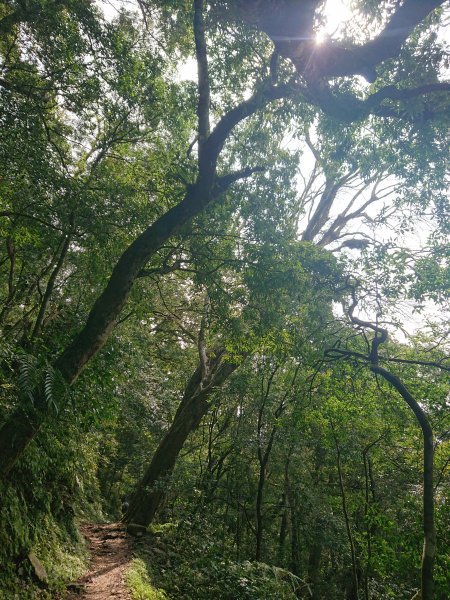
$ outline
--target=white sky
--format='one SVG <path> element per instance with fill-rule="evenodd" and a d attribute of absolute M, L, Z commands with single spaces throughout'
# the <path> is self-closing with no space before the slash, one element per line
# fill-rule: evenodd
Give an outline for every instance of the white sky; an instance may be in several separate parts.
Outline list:
<path fill-rule="evenodd" d="M 327 20 L 322 30 L 318 34 L 318 42 L 325 35 L 332 37 L 334 37 L 339 34 L 343 26 L 346 22 L 351 20 L 352 16 L 352 12 L 348 3 L 344 0 L 328 0 L 324 7 L 324 14 Z"/>

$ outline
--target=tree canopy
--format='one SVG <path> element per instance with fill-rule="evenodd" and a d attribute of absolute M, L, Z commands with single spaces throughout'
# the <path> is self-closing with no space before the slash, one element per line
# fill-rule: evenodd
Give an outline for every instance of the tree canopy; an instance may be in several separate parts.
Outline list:
<path fill-rule="evenodd" d="M 165 541 L 179 550 L 179 566 L 166 578 L 162 559 L 151 573 L 171 598 L 275 598 L 410 599 L 418 589 L 423 600 L 444 599 L 449 595 L 449 410 L 449 232 L 448 161 L 450 90 L 445 34 L 449 6 L 442 0 L 352 1 L 350 19 L 344 22 L 330 2 L 319 0 L 138 0 L 134 3 L 57 0 L 6 0 L 0 3 L 0 208 L 1 384 L 0 391 L 1 555 L 6 563 L 5 594 L 14 592 L 22 553 L 38 547 L 50 563 L 58 551 L 74 561 L 70 548 L 79 516 L 119 518 L 121 499 L 127 496 L 123 522 L 144 528 L 166 521 Z M 55 587 L 71 577 L 62 569 L 53 576 Z M 204 597 L 195 585 L 195 573 L 204 574 Z M 27 583 L 24 595 L 38 593 Z"/>

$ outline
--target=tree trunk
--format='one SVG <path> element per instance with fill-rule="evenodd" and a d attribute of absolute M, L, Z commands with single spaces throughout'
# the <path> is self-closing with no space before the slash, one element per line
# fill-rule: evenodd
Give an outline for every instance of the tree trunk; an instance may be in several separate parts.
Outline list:
<path fill-rule="evenodd" d="M 320 568 L 322 556 L 322 542 L 314 543 L 309 550 L 308 569 L 308 580 L 309 580 L 312 592 L 312 600 L 318 600 L 320 597 L 319 585 L 320 581 Z"/>
<path fill-rule="evenodd" d="M 369 452 L 382 438 L 384 436 L 380 436 L 379 438 L 368 444 L 362 451 L 365 482 L 364 518 L 366 525 L 365 535 L 366 539 L 367 555 L 366 565 L 364 571 L 364 588 L 365 600 L 370 600 L 369 579 L 371 574 L 372 564 L 372 537 L 375 531 L 374 525 L 368 522 L 368 516 L 370 507 L 376 500 L 375 483 L 373 475 L 372 462 Z"/>
<path fill-rule="evenodd" d="M 367 559 L 364 574 L 364 586 L 365 600 L 370 600 L 369 579 L 371 572 L 372 548 L 372 536 L 373 526 L 368 521 L 368 517 L 370 505 L 370 485 L 369 468 L 370 458 L 367 453 L 367 448 L 363 452 L 363 459 L 365 479 L 365 491 L 364 514 L 366 525 L 366 531 Z"/>
<path fill-rule="evenodd" d="M 105 344 L 117 322 L 134 284 L 148 261 L 168 239 L 177 234 L 186 223 L 199 214 L 229 188 L 235 182 L 250 176 L 258 169 L 247 168 L 221 177 L 216 176 L 217 159 L 230 133 L 236 125 L 272 101 L 293 94 L 292 87 L 282 85 L 258 91 L 251 97 L 233 108 L 221 118 L 204 144 L 203 153 L 205 159 L 202 163 L 195 183 L 187 186 L 184 198 L 148 227 L 123 253 L 114 267 L 106 287 L 93 306 L 84 327 L 54 363 L 54 368 L 60 371 L 66 382 L 70 385 L 76 381 L 86 365 Z M 0 475 L 7 475 L 35 436 L 50 413 L 51 409 L 42 390 L 36 390 L 32 402 L 29 406 L 18 405 L 0 429 Z"/>
<path fill-rule="evenodd" d="M 287 533 L 287 528 L 288 522 L 287 517 L 286 502 L 287 504 L 286 494 L 283 492 L 281 500 L 281 505 L 282 511 L 281 516 L 279 533 L 278 538 L 278 551 L 277 555 L 278 565 L 282 567 L 284 566 L 284 552 Z"/>
<path fill-rule="evenodd" d="M 422 431 L 423 439 L 423 525 L 424 537 L 421 572 L 421 588 L 422 600 L 434 600 L 434 586 L 433 573 L 436 550 L 436 536 L 434 520 L 434 491 L 433 480 L 434 458 L 434 441 L 433 432 L 426 415 L 419 404 L 398 377 L 378 365 L 372 365 L 371 370 L 375 373 L 380 375 L 396 389 L 407 403 L 414 413 Z"/>
<path fill-rule="evenodd" d="M 339 485 L 341 493 L 342 508 L 350 550 L 352 564 L 351 579 L 351 585 L 348 590 L 348 600 L 358 600 L 359 596 L 359 588 L 358 569 L 355 546 L 354 539 L 351 527 L 348 509 L 341 462 L 341 452 L 335 430 L 332 422 L 330 422 L 336 449 L 337 459 L 337 465 Z"/>
<path fill-rule="evenodd" d="M 300 560 L 300 552 L 299 531 L 299 527 L 298 523 L 296 503 L 291 506 L 290 514 L 291 534 L 291 570 L 296 576 L 300 576 L 301 569 Z"/>
<path fill-rule="evenodd" d="M 165 495 L 165 481 L 172 473 L 178 456 L 190 433 L 196 429 L 209 408 L 208 397 L 213 389 L 220 386 L 232 373 L 238 365 L 223 361 L 224 349 L 215 352 L 209 366 L 210 382 L 203 388 L 202 367 L 198 367 L 191 377 L 186 388 L 173 422 L 155 452 L 149 466 L 130 501 L 129 507 L 123 518 L 124 522 L 137 524 L 146 527 L 151 523 Z"/>
<path fill-rule="evenodd" d="M 299 576 L 301 571 L 300 558 L 299 526 L 298 521 L 296 497 L 291 485 L 289 474 L 286 472 L 285 479 L 286 496 L 288 503 L 290 527 L 291 549 L 291 559 L 290 570 L 294 575 Z"/>
<path fill-rule="evenodd" d="M 263 497 L 263 493 L 265 482 L 265 465 L 261 464 L 260 466 L 255 509 L 256 525 L 256 531 L 255 533 L 256 539 L 255 560 L 260 562 L 262 553 L 263 531 L 263 518 L 262 509 Z"/>
<path fill-rule="evenodd" d="M 174 421 L 159 445 L 144 476 L 131 500 L 129 508 L 124 517 L 124 521 L 128 523 L 132 522 L 146 527 L 151 523 L 165 494 L 165 479 L 171 475 L 178 456 L 189 434 L 197 428 L 202 418 L 207 412 L 209 406 L 206 400 L 206 394 L 201 394 L 185 404 L 184 408 Z"/>
<path fill-rule="evenodd" d="M 67 234 L 64 239 L 59 257 L 55 266 L 49 278 L 46 288 L 31 336 L 31 340 L 34 340 L 39 334 L 43 324 L 46 311 L 58 276 L 62 268 L 70 245 L 71 235 Z"/>
<path fill-rule="evenodd" d="M 269 438 L 267 446 L 263 453 L 260 447 L 258 449 L 258 458 L 260 466 L 255 510 L 256 516 L 256 543 L 255 560 L 260 561 L 262 556 L 263 532 L 264 521 L 262 508 L 263 506 L 263 498 L 266 479 L 266 474 L 267 466 L 275 438 L 276 431 L 276 427 L 273 427 Z"/>

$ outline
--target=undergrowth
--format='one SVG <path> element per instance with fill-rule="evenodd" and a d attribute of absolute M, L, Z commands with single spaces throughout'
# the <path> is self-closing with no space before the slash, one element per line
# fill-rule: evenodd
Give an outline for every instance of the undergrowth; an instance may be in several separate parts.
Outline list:
<path fill-rule="evenodd" d="M 19 552 L 2 563 L 3 568 L 0 573 L 0 600 L 45 600 L 58 597 L 65 590 L 67 582 L 76 580 L 85 570 L 88 559 L 88 554 L 84 541 L 77 531 L 72 518 L 65 522 L 57 522 L 49 515 L 43 515 L 36 524 L 32 537 L 23 538 L 24 545 Z M 26 556 L 31 549 L 45 567 L 48 577 L 48 581 L 45 585 L 36 578 Z"/>
<path fill-rule="evenodd" d="M 0 600 L 27 600 L 55 598 L 60 596 L 67 583 L 75 580 L 84 572 L 87 561 L 87 550 L 76 524 L 77 520 L 97 520 L 101 517 L 100 494 L 96 475 L 98 459 L 96 433 L 91 434 L 83 412 L 71 401 L 66 401 L 41 430 L 38 438 L 31 443 L 8 477 L 0 480 Z M 0 377 L 11 382 L 0 387 L 0 424 L 25 393 L 33 403 L 32 388 L 41 372 L 36 358 L 24 353 L 12 354 L 4 344 L 0 343 Z M 39 582 L 27 557 L 32 551 L 47 571 L 47 583 Z M 48 396 L 61 394 L 61 390 L 51 387 L 56 380 L 53 372 L 48 366 L 45 378 L 46 392 Z"/>
<path fill-rule="evenodd" d="M 169 600 L 168 597 L 163 590 L 155 588 L 152 583 L 144 561 L 141 559 L 133 559 L 133 560 L 125 576 L 125 580 L 131 594 L 132 600 Z"/>
<path fill-rule="evenodd" d="M 296 600 L 297 595 L 305 584 L 291 573 L 284 569 L 273 567 L 264 563 L 246 561 L 238 562 L 233 560 L 221 543 L 215 539 L 214 532 L 205 522 L 201 528 L 183 522 L 177 526 L 163 527 L 152 527 L 149 534 L 136 541 L 134 550 L 139 559 L 133 569 L 139 582 L 151 582 L 148 594 L 155 590 L 161 594 L 157 588 L 163 588 L 165 595 L 134 595 L 132 600 L 161 600 L 165 599 L 188 600 L 237 600 Z"/>

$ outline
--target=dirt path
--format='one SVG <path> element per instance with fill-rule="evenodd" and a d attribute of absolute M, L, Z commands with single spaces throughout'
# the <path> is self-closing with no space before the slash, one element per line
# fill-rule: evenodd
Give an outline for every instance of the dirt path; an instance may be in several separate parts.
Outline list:
<path fill-rule="evenodd" d="M 130 600 L 130 596 L 125 587 L 123 581 L 124 573 L 131 559 L 131 538 L 120 524 L 85 525 L 81 529 L 88 541 L 91 554 L 91 562 L 89 572 L 74 585 L 78 588 L 67 596 L 65 600 L 107 600 L 111 598 L 118 600 Z"/>

